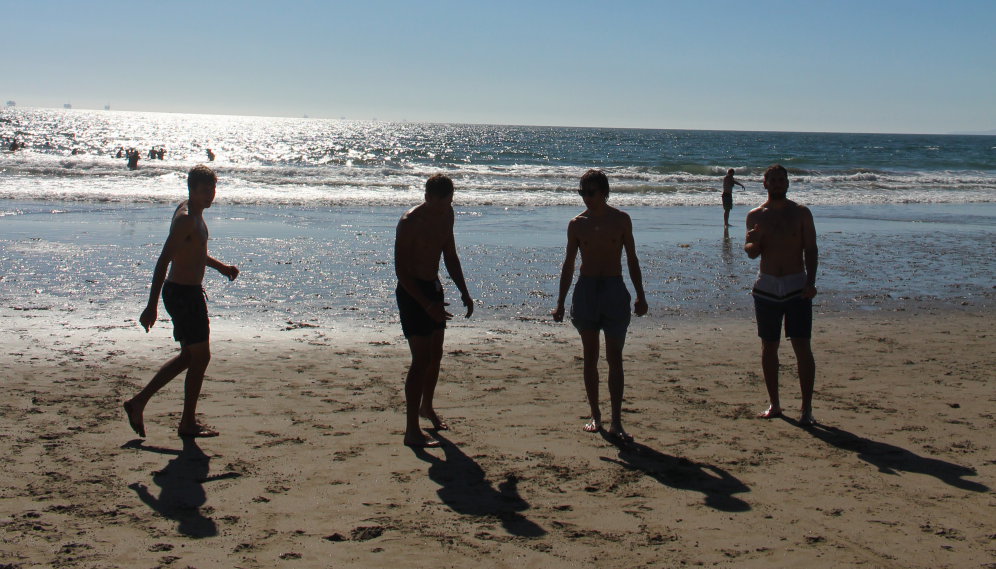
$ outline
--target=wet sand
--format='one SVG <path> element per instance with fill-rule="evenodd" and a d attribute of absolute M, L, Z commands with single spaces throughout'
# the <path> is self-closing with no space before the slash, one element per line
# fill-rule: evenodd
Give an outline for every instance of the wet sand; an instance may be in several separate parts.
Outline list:
<path fill-rule="evenodd" d="M 996 561 L 996 453 L 993 447 L 996 356 L 992 350 L 996 327 L 991 315 L 953 311 L 842 313 L 817 316 L 814 350 L 818 364 L 814 430 L 797 427 L 798 392 L 791 350 L 783 350 L 782 399 L 790 418 L 766 422 L 752 417 L 766 406 L 757 337 L 747 317 L 641 322 L 627 341 L 624 422 L 637 441 L 626 446 L 580 431 L 588 412 L 581 383 L 580 343 L 570 326 L 539 322 L 457 321 L 450 330 L 436 407 L 451 426 L 442 449 L 414 451 L 401 445 L 406 346 L 395 326 L 387 334 L 367 328 L 317 328 L 291 323 L 286 330 L 253 332 L 220 323 L 213 331 L 213 357 L 199 409 L 205 422 L 223 432 L 220 438 L 183 442 L 174 435 L 181 407 L 182 379 L 168 386 L 146 409 L 147 440 L 139 440 L 129 429 L 120 407 L 173 351 L 168 322 L 144 335 L 133 322 L 114 326 L 61 322 L 57 314 L 2 308 L 0 369 L 6 377 L 0 431 L 5 451 L 0 472 L 0 565 L 7 567 L 184 567 L 477 566 L 494 567 L 624 566 L 991 567 Z M 608 414 L 607 390 L 603 384 L 603 413 Z"/>

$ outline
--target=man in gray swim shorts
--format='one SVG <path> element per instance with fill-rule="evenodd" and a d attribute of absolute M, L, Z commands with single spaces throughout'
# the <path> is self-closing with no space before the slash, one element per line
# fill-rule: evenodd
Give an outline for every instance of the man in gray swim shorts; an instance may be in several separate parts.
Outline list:
<path fill-rule="evenodd" d="M 597 365 L 600 351 L 600 330 L 604 331 L 609 374 L 608 382 L 612 416 L 608 433 L 623 441 L 631 441 L 632 437 L 623 430 L 621 423 L 621 407 L 624 389 L 622 354 L 630 318 L 631 297 L 622 279 L 621 256 L 625 247 L 629 275 L 638 295 L 632 310 L 640 317 L 649 311 L 642 285 L 642 277 L 636 253 L 630 217 L 625 213 L 606 204 L 610 185 L 605 174 L 597 170 L 588 170 L 581 179 L 579 194 L 588 208 L 569 222 L 567 252 L 561 275 L 558 303 L 552 314 L 555 321 L 561 322 L 565 314 L 565 301 L 574 273 L 576 257 L 580 249 L 582 261 L 579 278 L 575 286 L 570 313 L 572 322 L 581 335 L 584 359 L 584 381 L 592 419 L 584 427 L 585 432 L 599 432 L 602 428 L 599 400 L 599 377 Z"/>
<path fill-rule="evenodd" d="M 768 410 L 759 414 L 759 418 L 776 418 L 782 415 L 779 398 L 778 373 L 779 365 L 778 352 L 783 320 L 786 337 L 790 338 L 797 360 L 802 399 L 800 425 L 816 424 L 812 412 L 812 400 L 815 377 L 815 363 L 811 348 L 812 300 L 817 293 L 815 282 L 818 265 L 818 251 L 813 217 L 809 209 L 786 198 L 789 183 L 786 169 L 778 164 L 768 167 L 764 175 L 764 186 L 768 192 L 768 201 L 749 213 L 746 219 L 747 231 L 744 248 L 751 260 L 761 256 L 758 276 L 753 289 L 758 333 L 762 343 L 762 367 L 770 402 Z"/>

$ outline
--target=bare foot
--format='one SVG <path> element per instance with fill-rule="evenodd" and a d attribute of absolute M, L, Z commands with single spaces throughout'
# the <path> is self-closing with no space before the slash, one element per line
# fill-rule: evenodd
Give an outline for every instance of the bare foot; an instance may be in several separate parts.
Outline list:
<path fill-rule="evenodd" d="M 758 414 L 756 418 L 768 419 L 772 419 L 782 417 L 783 414 L 780 408 L 773 405 L 768 408 L 768 410 Z"/>
<path fill-rule="evenodd" d="M 421 409 L 419 415 L 424 418 L 429 419 L 432 424 L 434 429 L 439 430 L 448 430 L 448 426 L 446 422 L 442 420 L 434 410 L 435 409 Z"/>
<path fill-rule="evenodd" d="M 404 445 L 415 448 L 436 448 L 441 446 L 440 442 L 429 437 L 420 432 L 415 436 L 410 436 L 406 433 L 404 440 Z"/>
<path fill-rule="evenodd" d="M 123 404 L 129 423 L 134 432 L 144 439 L 146 436 L 144 425 L 142 410 L 136 408 L 136 406 L 129 400 Z"/>
<path fill-rule="evenodd" d="M 599 419 L 592 418 L 588 423 L 583 426 L 583 431 L 591 433 L 598 432 L 603 428 Z"/>
<path fill-rule="evenodd" d="M 196 424 L 192 427 L 178 429 L 178 436 L 183 437 L 197 437 L 202 438 L 215 437 L 220 436 L 218 432 L 201 425 Z"/>
<path fill-rule="evenodd" d="M 803 411 L 803 412 L 798 422 L 802 426 L 807 427 L 816 425 L 817 423 L 811 411 Z"/>
<path fill-rule="evenodd" d="M 607 432 L 611 435 L 615 437 L 624 442 L 631 442 L 635 439 L 633 436 L 625 432 L 621 425 L 612 425 Z"/>

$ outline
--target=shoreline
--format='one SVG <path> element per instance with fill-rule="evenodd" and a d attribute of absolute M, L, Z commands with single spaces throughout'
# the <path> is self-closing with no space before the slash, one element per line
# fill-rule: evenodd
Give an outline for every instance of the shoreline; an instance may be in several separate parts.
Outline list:
<path fill-rule="evenodd" d="M 995 323 L 984 315 L 945 311 L 934 314 L 881 313 L 815 317 L 813 344 L 818 366 L 814 410 L 822 427 L 810 431 L 794 426 L 798 396 L 790 348 L 782 347 L 782 396 L 789 420 L 754 420 L 766 404 L 756 330 L 747 318 L 706 319 L 633 329 L 626 348 L 627 391 L 622 421 L 638 443 L 624 448 L 580 431 L 587 412 L 580 372 L 580 341 L 570 324 L 473 322 L 449 330 L 436 407 L 451 426 L 444 449 L 415 452 L 402 446 L 403 381 L 408 355 L 400 333 L 364 336 L 345 329 L 326 333 L 307 328 L 253 334 L 222 327 L 213 333 L 213 354 L 199 411 L 223 436 L 185 445 L 172 434 L 180 412 L 181 382 L 175 381 L 147 409 L 148 440 L 136 442 L 119 405 L 176 349 L 165 326 L 147 334 L 132 327 L 54 332 L 5 328 L 0 363 L 6 379 L 0 437 L 9 444 L 0 496 L 0 563 L 106 566 L 180 562 L 192 566 L 393 566 L 409 562 L 489 566 L 710 565 L 827 566 L 863 563 L 896 567 L 977 566 L 995 562 L 996 450 L 991 446 Z"/>

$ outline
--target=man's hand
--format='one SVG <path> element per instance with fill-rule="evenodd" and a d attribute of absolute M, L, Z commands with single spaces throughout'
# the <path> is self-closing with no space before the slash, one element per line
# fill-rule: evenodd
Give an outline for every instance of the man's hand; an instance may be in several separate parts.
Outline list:
<path fill-rule="evenodd" d="M 239 274 L 238 268 L 233 265 L 226 265 L 219 269 L 219 272 L 223 275 L 229 278 L 230 282 L 235 280 Z"/>
<path fill-rule="evenodd" d="M 430 317 L 437 322 L 443 322 L 453 318 L 454 315 L 445 310 L 444 306 L 449 306 L 449 303 L 441 302 L 432 302 L 426 310 Z"/>
<path fill-rule="evenodd" d="M 154 304 L 149 304 L 140 317 L 139 321 L 146 331 L 147 333 L 154 324 L 157 318 L 157 306 Z"/>
<path fill-rule="evenodd" d="M 550 314 L 553 316 L 555 322 L 562 322 L 565 314 L 565 307 L 563 302 L 558 302 L 556 309 Z"/>
<path fill-rule="evenodd" d="M 641 317 L 647 314 L 649 308 L 648 304 L 645 299 L 638 299 L 634 304 L 634 312 L 636 316 Z"/>
<path fill-rule="evenodd" d="M 754 228 L 749 230 L 747 233 L 746 240 L 747 243 L 759 244 L 763 235 L 763 229 L 759 225 L 755 224 Z"/>
<path fill-rule="evenodd" d="M 469 294 L 470 293 L 462 295 L 462 301 L 464 305 L 467 309 L 466 315 L 465 317 L 469 319 L 474 311 L 474 302 L 472 298 Z"/>
<path fill-rule="evenodd" d="M 802 293 L 801 298 L 806 299 L 811 299 L 815 297 L 818 293 L 817 288 L 813 285 L 807 285 Z"/>

